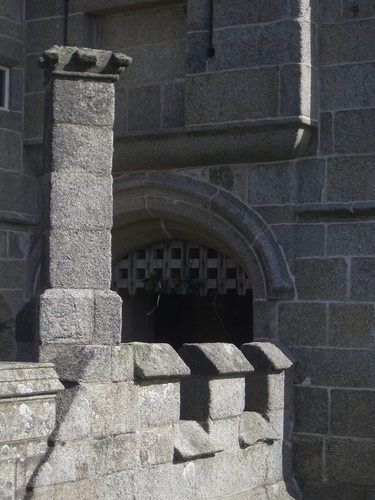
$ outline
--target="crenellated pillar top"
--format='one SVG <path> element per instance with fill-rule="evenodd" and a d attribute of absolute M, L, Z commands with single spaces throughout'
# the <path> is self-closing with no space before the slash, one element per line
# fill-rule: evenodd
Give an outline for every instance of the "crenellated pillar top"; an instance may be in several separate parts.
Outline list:
<path fill-rule="evenodd" d="M 38 66 L 44 69 L 45 85 L 52 78 L 56 76 L 63 78 L 81 78 L 99 80 L 113 82 L 117 81 L 121 72 L 132 62 L 131 58 L 122 53 L 116 53 L 109 51 L 85 48 L 62 46 L 55 46 L 43 52 L 42 56 L 38 59 Z"/>

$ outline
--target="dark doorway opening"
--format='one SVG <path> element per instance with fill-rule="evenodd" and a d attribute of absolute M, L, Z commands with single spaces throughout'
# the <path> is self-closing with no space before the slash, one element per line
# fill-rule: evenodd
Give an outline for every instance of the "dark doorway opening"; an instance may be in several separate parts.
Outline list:
<path fill-rule="evenodd" d="M 238 346 L 253 340 L 253 298 L 249 280 L 242 268 L 228 257 L 215 250 L 190 242 L 179 240 L 173 240 L 137 250 L 120 261 L 114 271 L 115 282 L 114 287 L 123 299 L 123 325 L 122 342 L 140 341 L 169 343 L 177 350 L 182 344 L 192 342 L 223 342 L 232 343 Z"/>

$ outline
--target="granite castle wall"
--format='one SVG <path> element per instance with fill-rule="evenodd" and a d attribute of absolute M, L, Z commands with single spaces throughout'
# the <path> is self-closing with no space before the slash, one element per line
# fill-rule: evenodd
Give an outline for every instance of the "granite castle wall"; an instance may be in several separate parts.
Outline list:
<path fill-rule="evenodd" d="M 113 253 L 117 259 L 133 247 L 167 239 L 167 233 L 192 240 L 217 244 L 245 264 L 256 287 L 254 338 L 277 339 L 290 348 L 298 360 L 294 383 L 294 472 L 305 498 L 363 498 L 374 493 L 373 403 L 374 399 L 374 279 L 373 275 L 374 179 L 374 68 L 373 37 L 375 14 L 371 0 L 236 2 L 214 1 L 212 34 L 207 2 L 154 1 L 117 0 L 112 2 L 71 0 L 65 24 L 65 2 L 26 2 L 25 20 L 20 14 L 21 6 L 12 1 L 5 17 L 16 19 L 26 35 L 25 52 L 12 71 L 25 90 L 11 106 L 11 113 L 0 112 L 4 125 L 0 132 L 4 142 L 11 135 L 16 142 L 11 154 L 17 156 L 0 169 L 4 190 L 1 228 L 2 268 L 3 325 L 14 330 L 13 318 L 34 294 L 39 259 L 37 247 L 30 242 L 37 230 L 43 190 L 41 153 L 43 105 L 42 74 L 34 65 L 39 53 L 55 44 L 70 44 L 125 52 L 135 59 L 127 74 L 117 85 L 114 159 L 114 212 Z M 216 196 L 224 201 L 225 223 L 217 236 L 209 215 L 184 213 L 184 201 L 193 206 L 199 191 L 207 201 Z M 239 232 L 241 243 L 238 247 L 230 232 L 238 229 L 231 210 L 242 220 L 249 210 L 261 220 L 269 239 L 265 240 L 251 225 L 254 247 L 242 226 Z M 27 321 L 18 314 L 19 357 L 30 351 L 24 346 L 33 343 Z M 281 265 L 288 278 L 281 288 L 273 287 L 271 282 Z M 23 39 L 23 35 L 0 38 L 4 58 L 10 55 L 4 40 Z M 16 357 L 14 344 L 8 357 Z M 135 195 L 128 196 L 133 185 Z"/>

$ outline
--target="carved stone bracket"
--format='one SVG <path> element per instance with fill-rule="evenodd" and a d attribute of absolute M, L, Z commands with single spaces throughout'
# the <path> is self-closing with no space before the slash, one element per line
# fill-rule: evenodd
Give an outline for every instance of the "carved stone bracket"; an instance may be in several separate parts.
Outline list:
<path fill-rule="evenodd" d="M 38 59 L 38 66 L 44 69 L 45 83 L 49 81 L 51 77 L 56 76 L 69 78 L 76 77 L 114 82 L 119 79 L 119 75 L 133 60 L 124 54 L 101 50 L 94 50 L 86 48 L 55 46 L 43 52 L 42 56 Z"/>

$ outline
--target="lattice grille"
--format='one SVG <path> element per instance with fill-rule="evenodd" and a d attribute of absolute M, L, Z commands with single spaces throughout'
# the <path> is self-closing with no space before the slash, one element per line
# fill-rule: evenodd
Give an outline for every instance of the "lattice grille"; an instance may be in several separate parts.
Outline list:
<path fill-rule="evenodd" d="M 139 249 L 119 261 L 115 266 L 113 272 L 114 279 L 113 286 L 115 290 L 128 290 L 129 294 L 134 295 L 137 289 L 142 289 L 146 288 L 144 280 L 150 278 L 151 275 L 156 275 L 163 283 L 163 290 L 168 294 L 174 289 L 177 281 L 189 279 L 196 282 L 202 296 L 206 296 L 209 290 L 216 290 L 223 295 L 230 289 L 236 289 L 239 295 L 245 295 L 247 289 L 251 288 L 250 281 L 241 267 L 228 257 L 213 249 L 186 241 L 174 240 Z"/>

